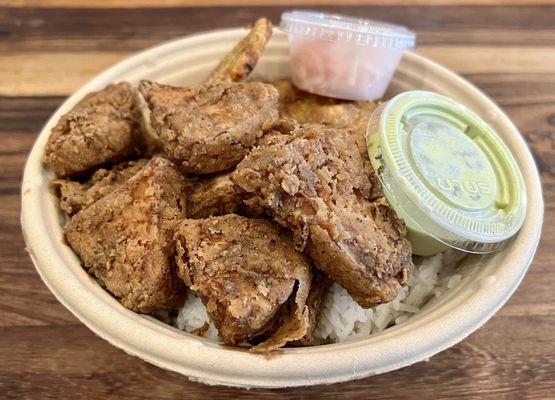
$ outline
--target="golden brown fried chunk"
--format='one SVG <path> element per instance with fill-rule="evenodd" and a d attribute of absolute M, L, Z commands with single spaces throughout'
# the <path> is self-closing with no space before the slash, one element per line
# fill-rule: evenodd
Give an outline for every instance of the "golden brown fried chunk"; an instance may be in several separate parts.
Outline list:
<path fill-rule="evenodd" d="M 236 213 L 248 213 L 250 216 L 254 214 L 252 210 L 248 210 L 248 207 L 244 204 L 245 194 L 231 179 L 231 172 L 227 172 L 218 175 L 201 178 L 192 184 L 187 193 L 187 217 L 193 219 L 198 219 L 221 215 Z"/>
<path fill-rule="evenodd" d="M 279 94 L 280 112 L 281 117 L 290 117 L 302 124 L 311 123 L 315 123 L 334 128 L 348 128 L 361 133 L 361 137 L 364 138 L 369 119 L 378 104 L 372 101 L 353 101 L 341 100 L 317 95 L 306 92 L 296 88 L 291 81 L 285 80 L 270 82 L 275 86 Z"/>
<path fill-rule="evenodd" d="M 305 250 L 319 268 L 344 287 L 361 306 L 369 307 L 392 300 L 406 279 L 412 267 L 410 242 L 405 238 L 405 226 L 384 201 L 369 201 L 372 190 L 368 174 L 353 138 L 343 130 L 325 128 L 314 125 L 301 128 L 286 141 L 256 148 L 240 163 L 232 176 L 233 181 L 253 196 L 246 203 L 255 207 L 263 207 L 277 222 L 293 230 L 298 248 Z"/>
<path fill-rule="evenodd" d="M 241 40 L 222 60 L 215 70 L 211 74 L 209 81 L 214 82 L 236 82 L 245 80 L 256 65 L 264 50 L 266 45 L 272 34 L 272 22 L 265 18 L 261 18 L 256 21 L 246 37 Z"/>
<path fill-rule="evenodd" d="M 258 82 L 230 84 L 209 84 L 180 88 L 143 81 L 139 89 L 147 102 L 151 113 L 151 123 L 162 144 L 163 152 L 171 159 L 180 165 L 184 173 L 205 174 L 227 170 L 236 165 L 256 143 L 266 130 L 272 127 L 278 119 L 278 105 L 277 92 L 273 86 Z"/>
<path fill-rule="evenodd" d="M 175 227 L 182 214 L 178 204 L 183 187 L 183 177 L 171 162 L 156 156 L 138 173 L 112 192 L 75 215 L 66 227 L 66 237 L 69 244 L 81 258 L 87 271 L 102 281 L 110 292 L 126 307 L 136 311 L 147 313 L 157 309 L 173 308 L 184 304 L 185 287 L 177 276 L 173 260 L 175 249 L 173 238 Z"/>
<path fill-rule="evenodd" d="M 279 142 L 279 141 L 286 140 L 296 129 L 300 127 L 296 120 L 291 118 L 285 117 L 279 119 L 276 124 L 261 137 L 257 142 L 256 146 L 262 146 Z"/>
<path fill-rule="evenodd" d="M 110 169 L 101 168 L 95 172 L 89 180 L 83 183 L 64 179 L 58 179 L 52 182 L 52 187 L 60 201 L 60 208 L 68 214 L 72 215 L 89 206 L 114 190 L 142 169 L 146 164 L 148 160 L 144 159 L 133 161 L 128 161 L 117 164 Z"/>
<path fill-rule="evenodd" d="M 364 167 L 371 177 L 372 187 L 371 200 L 382 196 L 381 187 L 370 163 L 365 137 L 369 120 L 378 103 L 371 101 L 352 101 L 336 99 L 312 94 L 296 88 L 290 80 L 282 80 L 270 82 L 278 89 L 280 106 L 280 117 L 285 118 L 291 118 L 302 124 L 312 123 L 319 124 L 332 128 L 346 129 L 355 140 L 360 153 L 363 158 Z"/>
<path fill-rule="evenodd" d="M 310 322 L 309 318 L 310 312 L 307 306 L 300 307 L 296 302 L 289 301 L 285 308 L 286 311 L 281 313 L 278 323 L 277 330 L 267 339 L 250 349 L 250 351 L 256 353 L 267 353 L 278 349 L 289 343 L 295 344 L 306 336 L 310 334 Z"/>
<path fill-rule="evenodd" d="M 102 164 L 118 161 L 136 151 L 139 144 L 137 139 L 139 115 L 136 106 L 135 94 L 130 84 L 126 82 L 112 84 L 101 90 L 87 95 L 70 111 L 62 116 L 52 131 L 46 146 L 43 162 L 59 177 L 68 177 L 82 174 Z"/>
<path fill-rule="evenodd" d="M 288 326 L 297 329 L 282 329 L 275 333 L 268 345 L 259 347 L 258 351 L 270 351 L 288 342 L 301 338 L 307 333 L 308 310 L 305 304 L 310 288 L 311 273 L 309 265 L 303 255 L 295 250 L 289 236 L 268 221 L 248 218 L 232 214 L 201 220 L 185 220 L 180 223 L 175 235 L 177 250 L 177 262 L 181 278 L 203 301 L 223 340 L 232 345 L 245 342 L 264 333 L 271 327 L 281 308 L 293 296 L 295 311 L 288 321 Z"/>
<path fill-rule="evenodd" d="M 275 349 L 284 345 L 285 343 L 281 344 L 282 338 L 289 337 L 293 335 L 301 339 L 293 341 L 287 341 L 291 346 L 311 346 L 314 342 L 314 332 L 317 326 L 318 319 L 324 299 L 332 282 L 324 273 L 317 269 L 313 268 L 311 285 L 309 294 L 306 301 L 306 305 L 308 312 L 303 318 L 295 317 L 299 311 L 294 302 L 290 300 L 280 311 L 279 317 L 275 320 L 273 326 L 264 334 L 269 338 L 251 350 L 255 352 L 263 352 L 270 347 Z M 306 332 L 303 337 L 298 333 L 302 329 Z"/>

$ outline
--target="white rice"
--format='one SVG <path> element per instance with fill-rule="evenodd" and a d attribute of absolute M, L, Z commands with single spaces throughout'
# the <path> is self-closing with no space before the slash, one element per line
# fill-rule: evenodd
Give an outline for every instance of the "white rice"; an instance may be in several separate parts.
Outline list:
<path fill-rule="evenodd" d="M 217 329 L 209 318 L 206 307 L 202 302 L 200 298 L 196 296 L 193 292 L 189 291 L 184 306 L 179 311 L 176 319 L 175 320 L 175 326 L 182 330 L 189 332 L 193 332 L 202 328 L 208 323 L 208 328 L 202 335 L 203 337 L 219 341 L 221 341 Z"/>
<path fill-rule="evenodd" d="M 341 286 L 335 283 L 331 287 L 323 305 L 315 332 L 315 338 L 319 343 L 342 342 L 372 335 L 389 327 L 403 323 L 415 314 L 433 298 L 437 298 L 462 283 L 462 276 L 458 274 L 456 268 L 460 260 L 464 257 L 464 253 L 449 251 L 431 257 L 421 258 L 416 262 L 415 269 L 407 283 L 400 291 L 397 297 L 390 302 L 368 309 L 361 308 Z M 208 330 L 201 336 L 220 341 L 217 330 L 209 318 L 204 305 L 198 297 L 189 292 L 184 306 L 180 309 L 173 325 L 188 332 L 192 332 L 201 328 L 208 322 Z"/>

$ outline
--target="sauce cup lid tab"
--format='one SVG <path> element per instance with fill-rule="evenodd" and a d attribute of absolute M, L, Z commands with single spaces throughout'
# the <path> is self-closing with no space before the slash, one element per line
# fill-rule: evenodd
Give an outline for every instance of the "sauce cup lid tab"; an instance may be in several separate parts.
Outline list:
<path fill-rule="evenodd" d="M 523 224 L 526 207 L 526 190 L 522 175 L 512 154 L 491 126 L 470 110 L 448 98 L 432 92 L 422 91 L 411 91 L 403 93 L 380 105 L 369 121 L 367 141 L 371 160 L 383 185 L 384 193 L 394 209 L 406 222 L 409 229 L 413 227 L 449 246 L 468 252 L 483 253 L 495 250 L 502 242 L 515 234 Z"/>
<path fill-rule="evenodd" d="M 280 28 L 289 34 L 293 35 L 318 38 L 324 41 L 333 42 L 349 42 L 364 46 L 402 49 L 413 48 L 415 44 L 415 33 L 402 26 L 371 20 L 326 13 L 297 10 L 282 13 Z"/>

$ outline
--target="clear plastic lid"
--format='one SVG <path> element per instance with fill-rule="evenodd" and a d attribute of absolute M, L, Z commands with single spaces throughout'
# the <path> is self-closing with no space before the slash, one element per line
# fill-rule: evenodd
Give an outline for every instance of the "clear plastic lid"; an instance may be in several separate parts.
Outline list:
<path fill-rule="evenodd" d="M 373 115 L 369 123 L 367 140 L 370 158 L 382 182 L 387 199 L 407 225 L 447 245 L 467 252 L 484 253 L 494 251 L 502 242 L 517 233 L 524 221 L 527 200 L 525 184 L 515 159 L 501 139 L 489 125 L 470 110 L 448 98 L 431 92 L 421 91 L 411 91 L 403 93 L 380 105 Z"/>
<path fill-rule="evenodd" d="M 339 15 L 307 11 L 296 10 L 282 13 L 280 28 L 289 34 L 298 36 L 315 37 L 325 41 L 335 42 L 339 41 L 350 42 L 364 46 L 402 49 L 413 48 L 415 44 L 415 34 L 407 28 L 382 22 Z"/>

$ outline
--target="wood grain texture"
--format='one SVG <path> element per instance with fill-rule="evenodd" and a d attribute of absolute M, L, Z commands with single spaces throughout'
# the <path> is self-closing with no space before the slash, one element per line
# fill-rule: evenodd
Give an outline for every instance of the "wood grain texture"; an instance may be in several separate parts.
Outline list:
<path fill-rule="evenodd" d="M 132 52 L 95 52 L 43 52 L 23 53 L 15 52 L 4 55 L 0 53 L 0 96 L 48 96 L 69 95 L 106 68 L 126 58 Z M 422 46 L 418 48 L 418 53 L 430 58 L 461 74 L 484 73 L 494 74 L 499 73 L 516 73 L 523 71 L 534 74 L 555 76 L 555 47 L 504 47 L 500 48 L 491 46 Z"/>
<path fill-rule="evenodd" d="M 267 15 L 277 22 L 283 7 L 210 8 L 88 9 L 55 8 L 68 5 L 68 1 L 56 0 L 44 8 L 0 7 L 0 361 L 0 399 L 172 398 L 204 399 L 209 398 L 308 398 L 329 399 L 344 398 L 425 399 L 429 398 L 554 399 L 555 375 L 555 267 L 552 244 L 555 240 L 555 45 L 555 6 L 499 7 L 435 7 L 421 6 L 399 7 L 322 7 L 352 14 L 386 19 L 410 26 L 418 32 L 421 52 L 460 72 L 500 104 L 520 129 L 531 147 L 541 171 L 546 205 L 546 219 L 540 248 L 528 274 L 515 294 L 490 322 L 463 342 L 425 362 L 397 371 L 344 384 L 289 390 L 241 390 L 204 386 L 150 365 L 113 347 L 93 334 L 58 303 L 40 280 L 25 250 L 19 223 L 20 203 L 19 186 L 26 157 L 42 125 L 68 95 L 102 69 L 128 55 L 164 40 L 206 29 L 242 25 L 261 15 Z M 160 4 L 150 0 L 145 6 Z M 108 4 L 101 0 L 98 8 Z"/>
<path fill-rule="evenodd" d="M 137 51 L 167 40 L 201 31 L 209 20 L 213 29 L 245 25 L 262 15 L 268 16 L 277 24 L 284 7 L 252 7 L 238 12 L 233 8 L 219 8 L 218 18 L 213 18 L 214 10 L 207 8 L 178 8 L 169 13 L 167 9 L 132 10 L 112 9 L 36 9 L 10 8 L 0 9 L 0 35 L 6 39 L 0 41 L 0 95 L 8 96 L 29 95 L 49 96 L 56 95 L 68 95 L 101 71 Z M 555 32 L 553 20 L 555 6 L 513 7 L 464 7 L 467 13 L 460 13 L 459 7 L 371 7 L 349 6 L 340 9 L 348 14 L 388 20 L 408 26 L 418 33 L 419 52 L 461 73 L 492 73 L 521 72 L 551 74 L 555 71 Z M 318 9 L 332 11 L 338 7 L 319 7 Z M 494 13 L 497 19 L 490 19 Z"/>
<path fill-rule="evenodd" d="M 277 4 L 289 6 L 303 6 L 347 4 L 354 5 L 465 5 L 522 5 L 551 4 L 551 0 L 344 0 L 340 2 L 336 0 L 221 0 L 137 0 L 131 1 L 125 0 L 10 0 L 0 0 L 0 5 L 18 7 L 31 7 L 50 8 L 54 7 L 73 8 L 131 8 L 178 7 L 191 6 L 200 7 L 223 6 L 250 6 L 273 5 Z"/>

